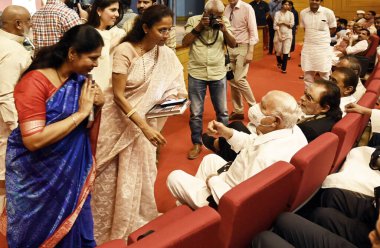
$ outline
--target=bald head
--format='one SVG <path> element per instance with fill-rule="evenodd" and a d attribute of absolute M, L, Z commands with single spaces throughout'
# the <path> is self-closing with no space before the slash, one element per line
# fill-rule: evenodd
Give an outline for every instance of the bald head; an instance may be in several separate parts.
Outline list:
<path fill-rule="evenodd" d="M 21 6 L 15 5 L 11 5 L 7 7 L 6 7 L 1 15 L 2 29 L 10 33 L 21 36 L 28 31 L 31 25 L 30 20 L 31 17 L 29 11 L 25 8 Z"/>

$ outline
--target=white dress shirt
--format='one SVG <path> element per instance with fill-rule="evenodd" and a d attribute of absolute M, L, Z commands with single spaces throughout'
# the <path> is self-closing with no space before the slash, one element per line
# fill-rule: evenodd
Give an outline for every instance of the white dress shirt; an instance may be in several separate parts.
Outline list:
<path fill-rule="evenodd" d="M 365 146 L 361 146 L 352 149 L 348 154 L 344 163 L 342 167 L 339 172 L 331 174 L 327 177 L 323 183 L 322 188 L 337 188 L 344 189 L 364 194 L 370 196 L 374 196 L 374 188 L 380 185 L 380 172 L 377 170 L 373 170 L 369 167 L 369 163 L 371 156 L 375 149 L 376 148 Z M 371 120 L 372 132 L 380 133 L 380 110 L 372 109 Z"/>
<path fill-rule="evenodd" d="M 284 129 L 273 131 L 264 135 L 248 134 L 234 130 L 233 135 L 229 140 L 227 140 L 233 150 L 239 154 L 228 171 L 217 176 L 211 178 L 208 184 L 211 188 L 211 192 L 216 202 L 218 202 L 222 195 L 235 186 L 244 181 L 268 167 L 274 163 L 281 160 L 289 162 L 293 156 L 298 150 L 307 145 L 307 141 L 303 133 L 299 127 L 296 125 L 290 129 Z"/>

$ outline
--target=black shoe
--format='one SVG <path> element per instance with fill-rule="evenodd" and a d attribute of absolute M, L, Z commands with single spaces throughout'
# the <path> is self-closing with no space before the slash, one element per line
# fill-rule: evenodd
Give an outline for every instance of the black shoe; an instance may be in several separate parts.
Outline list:
<path fill-rule="evenodd" d="M 238 120 L 244 120 L 244 115 L 243 113 L 239 113 L 231 112 L 231 114 L 229 116 L 229 121 Z"/>
<path fill-rule="evenodd" d="M 214 146 L 214 142 L 216 138 L 213 137 L 205 133 L 202 136 L 202 141 L 204 146 L 209 150 L 214 151 L 212 152 L 216 153 L 216 150 Z"/>

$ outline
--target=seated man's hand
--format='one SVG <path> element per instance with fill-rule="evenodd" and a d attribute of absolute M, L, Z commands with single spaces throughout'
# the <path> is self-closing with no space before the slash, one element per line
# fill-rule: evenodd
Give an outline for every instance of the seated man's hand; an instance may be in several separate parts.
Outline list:
<path fill-rule="evenodd" d="M 354 112 L 355 113 L 363 114 L 367 115 L 371 115 L 372 111 L 371 109 L 361 106 L 356 103 L 350 103 L 345 106 L 345 111 L 348 113 Z"/>
<path fill-rule="evenodd" d="M 222 123 L 214 120 L 210 122 L 209 121 L 208 128 L 208 132 L 211 134 L 218 134 L 223 137 L 227 139 L 231 138 L 233 134 L 233 129 L 227 127 Z"/>

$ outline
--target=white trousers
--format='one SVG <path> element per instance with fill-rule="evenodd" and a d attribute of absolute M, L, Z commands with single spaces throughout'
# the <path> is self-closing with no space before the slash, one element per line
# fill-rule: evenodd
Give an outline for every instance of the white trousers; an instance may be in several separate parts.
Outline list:
<path fill-rule="evenodd" d="M 210 203 L 206 200 L 211 194 L 205 182 L 208 176 L 217 173 L 217 170 L 227 163 L 227 162 L 219 156 L 214 154 L 210 154 L 205 156 L 202 161 L 195 176 L 193 176 L 181 170 L 172 171 L 169 175 L 167 179 L 167 185 L 169 190 L 176 199 L 182 204 L 186 204 L 195 209 L 208 205 Z M 223 177 L 224 172 L 221 176 Z"/>

